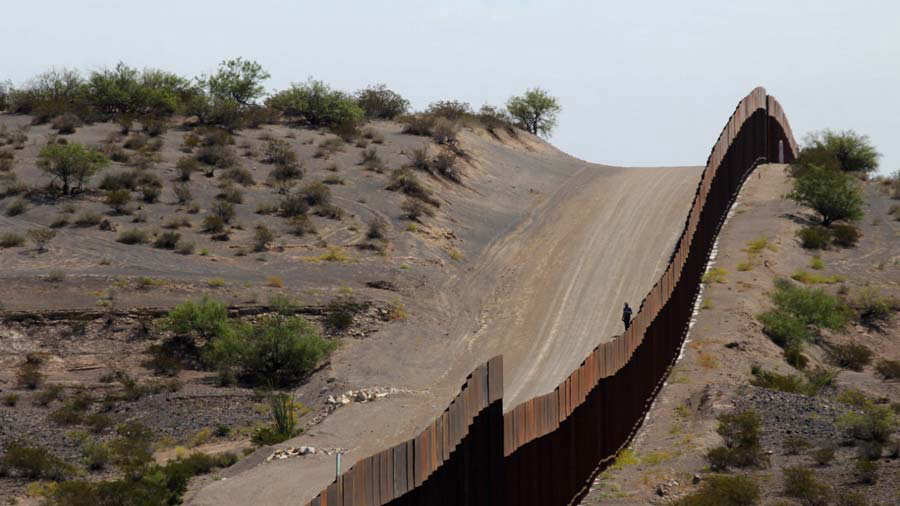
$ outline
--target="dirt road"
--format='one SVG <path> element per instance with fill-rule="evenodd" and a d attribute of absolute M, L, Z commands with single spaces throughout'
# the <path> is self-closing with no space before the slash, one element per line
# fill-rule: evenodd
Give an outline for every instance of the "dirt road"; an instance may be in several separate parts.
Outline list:
<path fill-rule="evenodd" d="M 621 331 L 621 304 L 626 300 L 636 307 L 666 263 L 685 217 L 700 174 L 701 168 L 618 168 L 580 163 L 557 189 L 549 193 L 513 230 L 497 237 L 473 263 L 473 267 L 435 290 L 437 301 L 449 308 L 435 325 L 444 336 L 416 336 L 420 346 L 393 347 L 393 342 L 369 341 L 351 350 L 359 357 L 373 357 L 368 369 L 352 373 L 357 377 L 380 378 L 410 392 L 373 403 L 351 404 L 336 411 L 310 432 L 281 446 L 311 445 L 319 448 L 340 447 L 350 450 L 343 459 L 345 469 L 363 457 L 411 437 L 442 410 L 472 366 L 502 352 L 505 362 L 505 410 L 530 397 L 550 391 L 600 342 Z M 208 482 L 187 497 L 190 504 L 303 504 L 329 483 L 334 477 L 334 456 L 321 455 L 263 463 L 266 454 L 262 451 L 226 471 L 224 480 Z M 392 369 L 401 368 L 414 372 L 403 376 Z M 367 354 L 372 346 L 379 346 L 379 353 Z"/>

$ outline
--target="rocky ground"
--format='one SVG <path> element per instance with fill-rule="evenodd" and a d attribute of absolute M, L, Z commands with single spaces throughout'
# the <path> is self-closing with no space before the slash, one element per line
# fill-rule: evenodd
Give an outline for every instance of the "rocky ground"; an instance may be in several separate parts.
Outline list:
<path fill-rule="evenodd" d="M 806 211 L 784 197 L 791 186 L 784 166 L 770 165 L 759 167 L 746 184 L 719 238 L 717 256 L 710 265 L 724 270 L 724 279 L 705 286 L 697 307 L 699 311 L 681 357 L 632 444 L 613 465 L 600 474 L 582 504 L 667 504 L 697 489 L 710 471 L 704 453 L 723 442 L 716 432 L 718 415 L 751 408 L 762 417 L 760 440 L 770 464 L 764 468 L 736 471 L 752 476 L 760 485 L 764 504 L 797 504 L 783 495 L 783 468 L 800 464 L 811 467 L 819 480 L 829 485 L 834 493 L 857 492 L 870 504 L 898 504 L 897 483 L 900 476 L 900 463 L 887 449 L 879 460 L 876 484 L 862 484 L 853 471 L 861 442 L 852 440 L 838 424 L 839 417 L 856 408 L 840 400 L 847 391 L 859 390 L 876 402 L 900 407 L 900 384 L 882 379 L 872 367 L 879 359 L 900 359 L 900 319 L 896 314 L 880 326 L 870 326 L 854 323 L 842 333 L 823 332 L 823 343 L 859 342 L 874 351 L 874 361 L 860 372 L 836 368 L 822 345 L 811 344 L 805 348 L 811 367 L 822 366 L 839 371 L 834 386 L 815 398 L 750 386 L 752 365 L 785 373 L 800 374 L 785 362 L 781 349 L 765 336 L 755 316 L 770 307 L 768 294 L 776 277 L 789 277 L 800 269 L 809 271 L 813 253 L 801 248 L 794 232 L 812 219 Z M 857 247 L 818 252 L 824 264 L 821 274 L 840 276 L 841 282 L 824 286 L 827 291 L 852 297 L 864 287 L 873 287 L 886 296 L 900 297 L 900 224 L 889 214 L 893 203 L 884 186 L 877 182 L 865 183 L 866 217 L 858 224 L 863 234 Z M 835 454 L 833 463 L 821 467 L 813 459 L 814 449 L 833 446 Z M 809 446 L 795 454 L 785 448 L 785 440 L 792 437 L 805 441 Z M 765 237 L 769 245 L 756 255 L 749 254 L 748 242 Z"/>

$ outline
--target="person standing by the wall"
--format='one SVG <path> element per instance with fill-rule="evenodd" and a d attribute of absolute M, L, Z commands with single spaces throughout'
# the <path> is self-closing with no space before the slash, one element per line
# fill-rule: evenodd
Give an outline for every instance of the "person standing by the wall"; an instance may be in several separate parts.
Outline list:
<path fill-rule="evenodd" d="M 622 320 L 624 324 L 625 330 L 627 331 L 631 324 L 632 310 L 626 301 L 623 308 Z"/>

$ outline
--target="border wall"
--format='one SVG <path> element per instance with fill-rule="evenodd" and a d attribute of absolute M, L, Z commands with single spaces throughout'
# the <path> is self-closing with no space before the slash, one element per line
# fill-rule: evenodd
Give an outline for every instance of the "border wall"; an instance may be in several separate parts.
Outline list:
<path fill-rule="evenodd" d="M 799 151 L 785 114 L 778 101 L 759 86 L 740 101 L 712 148 L 680 236 L 664 273 L 644 298 L 629 330 L 614 340 L 600 344 L 553 392 L 530 399 L 502 414 L 502 357 L 496 357 L 474 370 L 451 405 L 416 437 L 358 462 L 310 502 L 310 506 L 568 505 L 577 502 L 588 490 L 593 478 L 630 440 L 639 427 L 678 356 L 692 318 L 702 276 L 720 228 L 745 179 L 757 165 L 768 161 L 790 163 Z"/>

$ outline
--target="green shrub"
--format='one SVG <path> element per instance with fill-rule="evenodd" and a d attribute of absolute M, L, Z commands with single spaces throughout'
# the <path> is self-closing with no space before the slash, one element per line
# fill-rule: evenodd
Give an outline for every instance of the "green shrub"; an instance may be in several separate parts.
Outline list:
<path fill-rule="evenodd" d="M 364 111 L 366 118 L 377 119 L 393 119 L 406 113 L 410 106 L 410 102 L 395 92 L 387 88 L 385 84 L 378 84 L 357 91 L 354 95 L 357 105 Z"/>
<path fill-rule="evenodd" d="M 110 161 L 101 153 L 77 143 L 59 144 L 55 143 L 47 145 L 39 152 L 37 165 L 52 177 L 58 180 L 63 186 L 62 190 L 64 194 L 70 194 L 71 190 L 79 190 L 83 188 L 85 182 Z"/>
<path fill-rule="evenodd" d="M 292 84 L 290 88 L 274 94 L 265 101 L 266 105 L 280 112 L 286 117 L 305 122 L 314 127 L 353 128 L 359 125 L 364 118 L 365 112 L 356 102 L 353 98 L 343 92 L 331 89 L 326 83 L 310 78 L 305 84 Z"/>
<path fill-rule="evenodd" d="M 273 420 L 272 425 L 257 428 L 252 437 L 252 441 L 258 445 L 271 445 L 279 443 L 295 436 L 301 432 L 296 426 L 296 416 L 295 412 L 297 407 L 291 395 L 280 393 L 274 394 L 269 395 L 270 410 Z"/>
<path fill-rule="evenodd" d="M 46 479 L 56 481 L 62 480 L 75 473 L 73 468 L 44 448 L 27 446 L 20 442 L 12 442 L 6 445 L 5 453 L 0 459 L 0 467 L 15 471 L 18 475 L 29 480 Z"/>
<path fill-rule="evenodd" d="M 861 233 L 857 227 L 847 224 L 835 224 L 831 226 L 833 244 L 846 248 L 855 247 L 861 235 Z"/>
<path fill-rule="evenodd" d="M 751 384 L 767 389 L 812 396 L 818 395 L 825 388 L 832 385 L 835 375 L 833 372 L 818 368 L 815 371 L 807 372 L 806 378 L 796 375 L 789 374 L 785 375 L 779 374 L 773 371 L 768 371 L 755 366 L 751 370 L 754 377 L 751 380 Z"/>
<path fill-rule="evenodd" d="M 805 287 L 796 285 L 785 279 L 775 279 L 775 290 L 771 295 L 771 299 L 777 308 L 792 315 L 805 324 L 826 328 L 837 331 L 843 330 L 850 318 L 851 314 L 850 308 L 840 299 L 829 294 L 820 288 Z"/>
<path fill-rule="evenodd" d="M 117 437 L 108 443 L 111 451 L 111 461 L 124 475 L 133 479 L 139 479 L 151 463 L 153 455 L 153 434 L 151 430 L 137 421 L 132 421 L 119 425 L 116 429 Z"/>
<path fill-rule="evenodd" d="M 793 466 L 784 469 L 784 485 L 783 492 L 786 496 L 797 499 L 804 504 L 815 505 L 823 505 L 827 504 L 830 498 L 831 494 L 830 488 L 825 484 L 817 480 L 812 470 L 802 466 Z"/>
<path fill-rule="evenodd" d="M 724 446 L 712 449 L 706 456 L 713 470 L 723 470 L 734 467 L 762 466 L 766 461 L 766 455 L 762 452 L 759 442 L 760 419 L 753 409 L 740 412 L 722 414 L 718 417 L 719 423 L 716 431 L 724 440 Z"/>
<path fill-rule="evenodd" d="M 873 352 L 867 347 L 861 344 L 853 342 L 854 343 L 838 344 L 831 345 L 828 349 L 830 357 L 834 363 L 840 367 L 856 371 L 860 371 L 872 361 Z"/>
<path fill-rule="evenodd" d="M 148 235 L 145 231 L 138 229 L 129 229 L 131 230 L 124 231 L 120 233 L 116 240 L 121 243 L 130 245 L 139 244 L 145 244 L 148 240 Z"/>
<path fill-rule="evenodd" d="M 227 332 L 223 332 L 211 342 L 206 359 L 220 370 L 230 370 L 250 384 L 256 385 L 271 384 L 278 387 L 293 385 L 308 374 L 318 363 L 334 349 L 335 343 L 322 338 L 311 324 L 301 317 L 286 317 L 278 315 L 264 317 L 254 324 L 236 324 Z"/>
<path fill-rule="evenodd" d="M 366 238 L 369 239 L 386 239 L 387 235 L 388 224 L 387 221 L 380 217 L 377 216 L 369 221 L 367 229 Z"/>
<path fill-rule="evenodd" d="M 888 360 L 884 359 L 879 361 L 876 365 L 876 370 L 884 379 L 889 380 L 900 378 L 900 361 L 894 360 Z"/>
<path fill-rule="evenodd" d="M 835 499 L 836 506 L 868 506 L 868 501 L 865 496 L 861 493 L 850 490 L 840 490 Z"/>
<path fill-rule="evenodd" d="M 792 347 L 796 350 L 802 350 L 800 343 L 810 340 L 812 336 L 807 326 L 801 319 L 786 311 L 777 309 L 772 309 L 757 316 L 759 320 L 763 325 L 763 332 L 775 342 L 776 344 L 785 348 Z"/>
<path fill-rule="evenodd" d="M 226 305 L 220 301 L 204 297 L 197 301 L 188 300 L 174 307 L 160 322 L 162 329 L 179 335 L 209 339 L 224 332 L 228 325 L 228 313 Z"/>
<path fill-rule="evenodd" d="M 849 172 L 870 172 L 877 169 L 880 155 L 871 143 L 868 136 L 858 134 L 852 130 L 838 132 L 826 129 L 822 131 L 810 133 L 804 140 L 804 146 L 794 164 L 799 166 L 821 165 Z"/>
<path fill-rule="evenodd" d="M 85 466 L 89 471 L 99 471 L 105 469 L 109 463 L 111 458 L 111 452 L 108 446 L 101 442 L 87 440 L 81 445 L 82 459 Z"/>
<path fill-rule="evenodd" d="M 839 220 L 855 221 L 861 218 L 863 214 L 862 207 L 863 200 L 861 190 L 855 178 L 848 173 L 812 165 L 803 169 L 803 173 L 796 176 L 792 192 L 788 196 L 797 202 L 814 210 L 820 215 L 822 223 L 826 227 Z"/>
<path fill-rule="evenodd" d="M 171 250 L 175 248 L 181 238 L 181 234 L 173 231 L 167 231 L 162 233 L 158 236 L 154 242 L 154 247 L 162 249 L 167 249 Z"/>
<path fill-rule="evenodd" d="M 814 225 L 801 228 L 797 233 L 801 241 L 801 246 L 806 249 L 811 249 L 816 250 L 828 248 L 832 240 L 832 234 L 830 229 L 819 225 Z"/>
<path fill-rule="evenodd" d="M 23 245 L 25 241 L 24 237 L 16 233 L 12 232 L 6 232 L 0 235 L 0 248 L 7 248 L 18 247 Z"/>
<path fill-rule="evenodd" d="M 874 484 L 878 478 L 879 463 L 874 460 L 870 460 L 863 458 L 858 458 L 854 466 L 854 474 L 860 483 L 869 484 Z"/>
<path fill-rule="evenodd" d="M 876 404 L 866 400 L 860 410 L 850 411 L 841 416 L 838 420 L 838 425 L 842 428 L 852 437 L 865 441 L 875 441 L 881 443 L 886 443 L 897 428 L 897 415 L 889 406 Z"/>
<path fill-rule="evenodd" d="M 673 502 L 673 506 L 751 506 L 757 504 L 760 496 L 760 489 L 752 477 L 744 476 L 710 475 L 704 480 L 699 490 L 677 500 Z"/>

